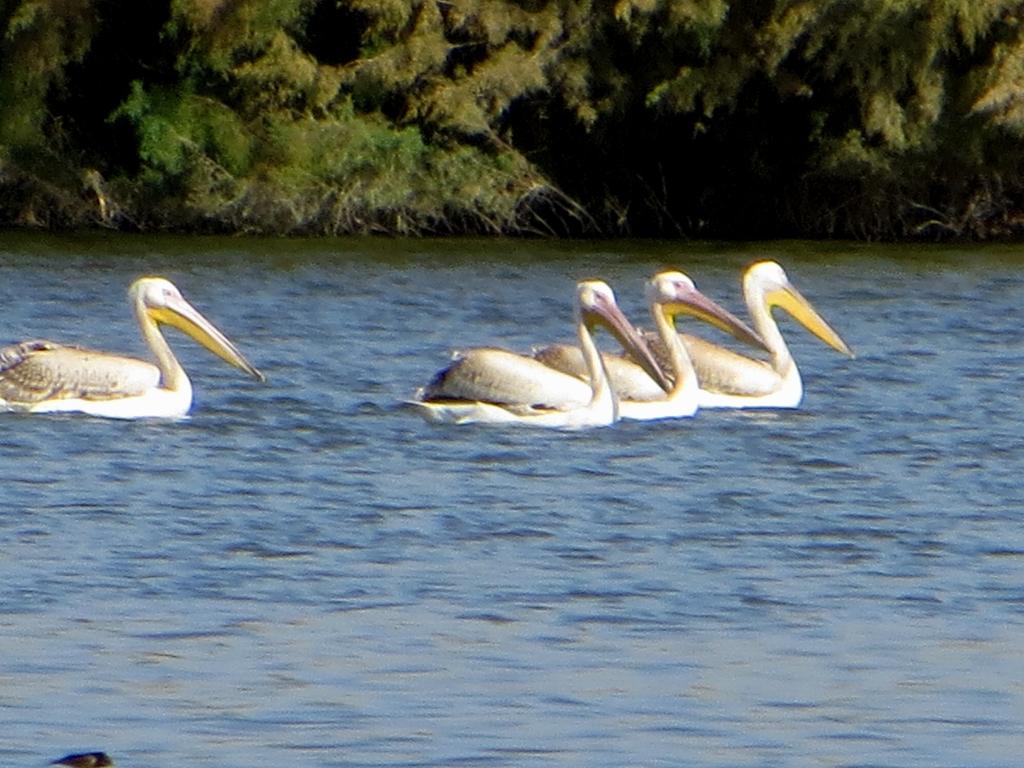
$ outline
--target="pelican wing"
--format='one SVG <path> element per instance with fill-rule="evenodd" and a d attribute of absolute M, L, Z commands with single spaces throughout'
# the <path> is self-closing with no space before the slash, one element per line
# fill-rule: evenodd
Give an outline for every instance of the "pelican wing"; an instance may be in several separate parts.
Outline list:
<path fill-rule="evenodd" d="M 582 352 L 578 346 L 564 343 L 557 343 L 534 349 L 533 354 L 534 359 L 553 369 L 586 381 L 589 376 Z"/>
<path fill-rule="evenodd" d="M 601 353 L 610 382 L 620 400 L 639 401 L 656 401 L 665 399 L 665 391 L 638 365 L 625 355 Z M 589 376 L 582 353 L 578 346 L 566 344 L 553 344 L 535 350 L 533 357 L 544 365 L 587 382 Z M 663 360 L 659 353 L 654 336 L 644 338 L 669 380 L 671 367 L 667 362 L 667 351 Z"/>
<path fill-rule="evenodd" d="M 477 348 L 458 354 L 452 364 L 438 373 L 420 394 L 423 401 L 451 400 L 484 402 L 530 409 L 552 409 L 563 410 L 585 407 L 593 397 L 591 387 L 583 381 L 550 368 L 534 359 L 503 350 L 490 348 Z"/>
<path fill-rule="evenodd" d="M 159 385 L 160 373 L 157 367 L 144 361 L 41 340 L 31 340 L 0 349 L 0 399 L 8 404 L 32 404 L 50 400 L 65 399 L 104 400 L 138 395 Z"/>
<path fill-rule="evenodd" d="M 768 362 L 748 357 L 694 335 L 678 333 L 689 355 L 701 389 L 712 392 L 749 397 L 767 395 L 776 391 L 779 385 L 779 375 Z M 652 331 L 644 331 L 644 336 L 657 361 L 674 382 L 674 374 L 670 374 L 671 368 L 668 350 L 659 336 Z M 650 396 L 642 396 L 642 392 L 623 399 L 642 400 L 657 400 L 656 393 L 652 388 Z"/>
<path fill-rule="evenodd" d="M 767 362 L 745 356 L 693 335 L 681 333 L 680 335 L 689 354 L 701 388 L 707 391 L 747 396 L 758 396 L 770 394 L 779 387 L 780 376 Z"/>

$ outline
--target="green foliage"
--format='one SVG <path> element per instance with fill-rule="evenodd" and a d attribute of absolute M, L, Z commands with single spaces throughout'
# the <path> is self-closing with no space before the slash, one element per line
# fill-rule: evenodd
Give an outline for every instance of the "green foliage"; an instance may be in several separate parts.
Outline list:
<path fill-rule="evenodd" d="M 170 182 L 190 171 L 193 163 L 199 158 L 216 164 L 232 175 L 244 173 L 247 169 L 252 149 L 252 138 L 235 112 L 211 98 L 197 95 L 189 90 L 158 90 L 148 94 L 141 83 L 136 81 L 131 84 L 131 95 L 113 115 L 112 119 L 125 117 L 135 125 L 139 138 L 139 156 L 147 170 L 150 180 L 162 183 Z"/>
<path fill-rule="evenodd" d="M 971 114 L 981 116 L 1018 137 L 1024 135 L 1024 90 L 1021 86 L 1024 81 L 1024 28 L 1016 22 L 991 49 L 991 65 L 984 68 L 976 77 L 977 83 L 974 100 L 971 106 Z"/>
<path fill-rule="evenodd" d="M 171 19 L 168 25 L 168 33 L 184 40 L 181 64 L 183 69 L 205 67 L 217 72 L 228 72 L 233 68 L 263 54 L 279 34 L 289 32 L 308 11 L 312 4 L 311 0 L 171 0 Z"/>
<path fill-rule="evenodd" d="M 396 130 L 380 119 L 359 118 L 352 110 L 339 110 L 331 121 L 310 119 L 275 123 L 268 131 L 265 161 L 251 178 L 236 187 L 236 198 L 226 202 L 225 212 L 237 228 L 247 231 L 265 231 L 269 221 L 273 230 L 295 233 L 392 232 L 407 234 L 429 231 L 448 231 L 447 217 L 456 211 L 464 226 L 474 231 L 502 232 L 516 225 L 516 193 L 509 185 L 507 163 L 469 147 L 440 148 L 425 142 L 419 130 L 412 126 Z M 536 177 L 527 166 L 519 170 L 522 177 Z"/>
<path fill-rule="evenodd" d="M 550 231 L 722 235 L 982 236 L 1016 231 L 1024 206 L 1023 0 L 323 0 L 172 0 L 141 12 L 127 0 L 15 0 L 0 11 L 0 161 L 6 159 L 8 176 L 65 186 L 45 199 L 83 199 L 80 178 L 88 170 L 91 191 L 106 177 L 133 225 L 280 232 Z M 135 31 L 127 12 L 144 22 L 151 46 L 124 38 Z M 144 59 L 125 63 L 117 57 L 122 49 Z M 104 200 L 104 223 L 116 202 Z"/>
<path fill-rule="evenodd" d="M 41 146 L 48 128 L 47 99 L 53 89 L 63 86 L 65 68 L 80 60 L 89 48 L 96 24 L 93 3 L 88 0 L 12 0 L 0 15 L 0 156 L 11 151 Z"/>

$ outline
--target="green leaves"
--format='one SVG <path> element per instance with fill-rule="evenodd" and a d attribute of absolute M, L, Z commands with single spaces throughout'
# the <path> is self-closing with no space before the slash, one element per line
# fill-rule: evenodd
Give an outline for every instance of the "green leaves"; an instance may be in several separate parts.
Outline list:
<path fill-rule="evenodd" d="M 1012 134 L 1018 136 L 1024 135 L 1024 59 L 1024 30 L 1015 24 L 1012 33 L 995 45 L 992 54 L 992 66 L 986 69 L 978 78 L 977 95 L 971 107 L 971 114 L 981 116 L 990 120 L 996 125 L 1006 129 Z"/>
<path fill-rule="evenodd" d="M 915 234 L 917 211 L 950 211 L 945 231 L 982 232 L 1024 205 L 1024 130 L 1022 0 L 279 0 L 177 0 L 143 7 L 124 0 L 13 0 L 0 10 L 0 105 L 0 145 L 0 158 L 16 173 L 80 199 L 81 168 L 97 168 L 129 220 L 142 226 L 312 232 L 480 230 L 502 232 L 569 229 L 628 234 Z M 978 190 L 1000 189 L 1002 203 L 976 206 Z"/>
<path fill-rule="evenodd" d="M 91 2 L 84 0 L 11 0 L 9 14 L 0 16 L 0 139 L 0 157 L 12 151 L 38 147 L 45 141 L 47 113 L 46 101 L 51 92 L 63 85 L 65 68 L 81 59 L 89 48 L 97 24 Z"/>
<path fill-rule="evenodd" d="M 214 163 L 231 175 L 241 175 L 248 169 L 254 141 L 244 123 L 234 111 L 212 98 L 198 95 L 189 88 L 146 90 L 141 81 L 131 83 L 131 96 L 112 114 L 111 119 L 126 118 L 135 126 L 139 140 L 139 157 L 146 167 L 150 181 L 168 183 L 185 174 L 200 160 Z"/>

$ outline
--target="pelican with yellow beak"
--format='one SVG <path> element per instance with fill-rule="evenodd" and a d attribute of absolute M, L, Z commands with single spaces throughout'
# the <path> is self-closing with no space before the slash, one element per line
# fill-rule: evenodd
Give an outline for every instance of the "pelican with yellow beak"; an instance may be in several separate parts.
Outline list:
<path fill-rule="evenodd" d="M 192 401 L 191 382 L 161 332 L 160 324 L 176 327 L 227 362 L 261 381 L 265 378 L 216 327 L 187 302 L 171 282 L 160 277 L 143 277 L 133 283 L 128 293 L 144 338 L 156 358 L 156 365 L 141 360 L 43 340 L 27 341 L 0 349 L 0 410 L 32 412 L 81 412 L 101 417 L 132 419 L 149 417 L 172 418 L 187 415 Z"/>
<path fill-rule="evenodd" d="M 852 358 L 854 354 L 847 345 L 791 283 L 782 267 L 774 261 L 761 261 L 750 266 L 743 276 L 743 292 L 754 329 L 765 342 L 771 358 L 767 361 L 747 357 L 690 334 L 681 334 L 700 383 L 700 408 L 796 408 L 802 400 L 803 388 L 800 373 L 772 313 L 774 306 L 783 309 L 828 346 Z"/>
<path fill-rule="evenodd" d="M 575 306 L 576 328 L 582 356 L 588 373 L 588 381 L 557 371 L 530 357 L 500 349 L 478 348 L 458 354 L 452 364 L 438 373 L 412 403 L 428 421 L 447 423 L 500 423 L 569 428 L 604 426 L 616 422 L 620 417 L 618 397 L 610 385 L 604 363 L 592 335 L 597 325 L 605 326 L 635 358 L 652 379 L 669 386 L 649 348 L 618 307 L 612 289 L 601 280 L 586 280 L 577 284 Z"/>
<path fill-rule="evenodd" d="M 744 323 L 698 290 L 690 278 L 677 270 L 666 270 L 656 274 L 645 285 L 645 295 L 658 337 L 650 339 L 655 352 L 664 351 L 663 371 L 672 384 L 667 390 L 642 367 L 628 357 L 607 354 L 603 356 L 610 381 L 620 399 L 621 418 L 635 420 L 650 420 L 693 416 L 698 409 L 700 396 L 698 379 L 689 355 L 676 329 L 676 318 L 681 315 L 689 315 L 709 323 L 752 345 L 768 349 L 760 337 Z M 534 358 L 558 370 L 581 378 L 585 372 L 579 349 L 563 344 L 554 344 L 535 350 Z"/>

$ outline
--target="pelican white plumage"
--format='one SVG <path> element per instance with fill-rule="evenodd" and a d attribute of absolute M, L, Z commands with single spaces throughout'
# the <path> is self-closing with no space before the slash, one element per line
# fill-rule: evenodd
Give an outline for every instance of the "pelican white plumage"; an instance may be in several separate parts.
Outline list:
<path fill-rule="evenodd" d="M 699 291 L 689 277 L 676 270 L 666 270 L 655 275 L 646 283 L 645 294 L 658 338 L 666 358 L 665 375 L 673 381 L 667 391 L 641 367 L 628 358 L 615 355 L 603 355 L 604 363 L 613 388 L 619 396 L 621 417 L 625 419 L 644 420 L 687 417 L 695 414 L 699 404 L 699 387 L 696 373 L 675 326 L 677 316 L 685 314 L 704 320 L 750 344 L 765 347 L 759 336 L 740 320 Z M 583 360 L 578 349 L 568 345 L 556 344 L 535 350 L 534 358 L 560 371 L 580 377 L 584 374 Z"/>
<path fill-rule="evenodd" d="M 447 423 L 504 423 L 569 428 L 610 425 L 619 419 L 618 398 L 609 383 L 603 361 L 592 336 L 596 325 L 603 325 L 630 351 L 653 379 L 668 384 L 648 347 L 617 306 L 613 292 L 607 284 L 598 280 L 587 280 L 577 284 L 575 306 L 576 328 L 582 356 L 588 372 L 588 382 L 555 370 L 527 356 L 492 348 L 477 348 L 458 354 L 452 364 L 438 373 L 412 402 L 428 421 Z"/>
<path fill-rule="evenodd" d="M 40 413 L 53 412 L 78 412 L 110 418 L 173 418 L 187 415 L 192 403 L 192 384 L 160 330 L 162 324 L 174 326 L 229 363 L 262 381 L 264 377 L 215 326 L 186 301 L 171 281 L 158 277 L 143 277 L 131 284 L 128 294 L 144 339 L 158 361 L 155 365 L 146 361 L 43 340 L 26 341 L 0 349 L 0 410 Z"/>
<path fill-rule="evenodd" d="M 791 283 L 783 268 L 775 261 L 760 261 L 750 266 L 743 276 L 743 292 L 753 326 L 766 343 L 771 360 L 765 361 L 742 355 L 692 335 L 682 334 L 700 383 L 700 408 L 796 408 L 803 398 L 803 387 L 800 373 L 772 313 L 774 306 L 784 309 L 813 334 L 832 348 L 853 358 L 853 353 L 847 345 Z"/>

